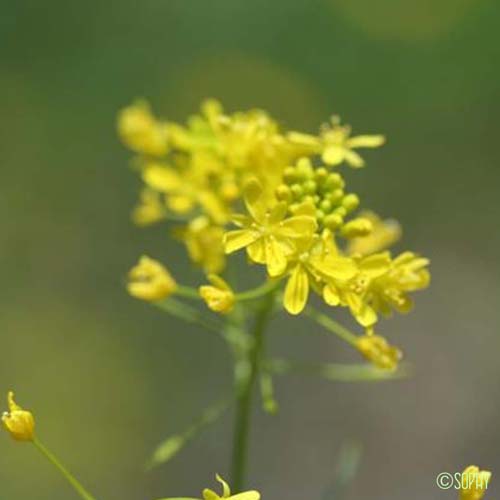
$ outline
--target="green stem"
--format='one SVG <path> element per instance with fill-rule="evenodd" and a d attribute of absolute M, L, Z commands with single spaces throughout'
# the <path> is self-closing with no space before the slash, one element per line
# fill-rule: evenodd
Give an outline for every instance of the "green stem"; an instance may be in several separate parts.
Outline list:
<path fill-rule="evenodd" d="M 232 464 L 232 485 L 236 492 L 241 492 L 244 487 L 248 454 L 248 449 L 252 403 L 254 388 L 260 369 L 262 352 L 264 345 L 264 335 L 266 327 L 271 315 L 274 303 L 274 293 L 268 293 L 264 298 L 256 317 L 253 332 L 253 341 L 248 353 L 246 374 L 237 389 L 237 404 L 235 418 Z"/>
<path fill-rule="evenodd" d="M 54 465 L 70 484 L 83 500 L 96 500 L 81 484 L 62 464 L 36 437 L 33 441 L 33 443 L 38 450 Z"/>
<path fill-rule="evenodd" d="M 236 301 L 243 301 L 252 300 L 263 297 L 268 294 L 272 291 L 277 288 L 278 281 L 273 280 L 269 280 L 262 285 L 253 289 L 243 292 L 235 294 Z"/>
<path fill-rule="evenodd" d="M 223 331 L 223 323 L 216 319 L 205 315 L 199 310 L 170 297 L 163 301 L 154 303 L 154 305 L 170 314 L 187 322 L 199 325 L 208 330 L 222 335 Z"/>
<path fill-rule="evenodd" d="M 319 324 L 329 331 L 333 333 L 346 342 L 355 347 L 357 346 L 358 337 L 346 328 L 326 315 L 309 306 L 304 310 L 305 315 L 316 321 Z"/>

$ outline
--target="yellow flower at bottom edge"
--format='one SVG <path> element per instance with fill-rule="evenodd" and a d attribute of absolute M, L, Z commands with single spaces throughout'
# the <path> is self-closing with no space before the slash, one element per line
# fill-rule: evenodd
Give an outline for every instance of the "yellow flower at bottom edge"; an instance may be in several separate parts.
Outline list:
<path fill-rule="evenodd" d="M 206 303 L 209 308 L 214 311 L 220 313 L 229 313 L 233 309 L 235 301 L 235 297 L 231 288 L 223 279 L 216 275 L 212 274 L 207 277 L 212 284 L 212 286 L 208 285 L 200 286 L 199 291 L 200 295 Z"/>
<path fill-rule="evenodd" d="M 489 484 L 491 477 L 491 472 L 487 471 L 482 471 L 476 466 L 471 465 L 463 471 L 461 479 L 461 488 L 459 498 L 459 500 L 481 500 L 484 496 Z"/>
<path fill-rule="evenodd" d="M 402 355 L 401 351 L 396 347 L 390 345 L 384 337 L 374 334 L 372 330 L 368 328 L 367 334 L 361 337 L 357 341 L 357 347 L 363 356 L 379 368 L 386 370 L 395 370 L 397 367 Z"/>
<path fill-rule="evenodd" d="M 169 296 L 175 291 L 177 284 L 170 274 L 162 264 L 157 261 L 146 256 L 142 256 L 138 264 L 129 271 L 127 289 L 128 293 L 132 296 L 139 299 L 153 302 L 161 300 Z"/>
<path fill-rule="evenodd" d="M 2 414 L 2 422 L 5 428 L 16 441 L 32 441 L 34 438 L 34 432 L 35 422 L 32 413 L 23 409 L 14 402 L 14 394 L 11 390 L 8 394 L 8 405 L 9 411 Z"/>
<path fill-rule="evenodd" d="M 223 490 L 222 496 L 220 496 L 211 489 L 205 489 L 203 492 L 203 500 L 220 500 L 224 499 L 239 500 L 260 500 L 260 493 L 253 490 L 232 495 L 228 484 L 218 475 L 216 475 L 216 479 L 221 483 Z"/>

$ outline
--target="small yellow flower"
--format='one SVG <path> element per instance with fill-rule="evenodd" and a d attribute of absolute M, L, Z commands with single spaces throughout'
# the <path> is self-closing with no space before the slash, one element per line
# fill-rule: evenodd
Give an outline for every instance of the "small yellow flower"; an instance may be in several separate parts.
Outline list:
<path fill-rule="evenodd" d="M 118 119 L 118 132 L 124 143 L 134 151 L 143 154 L 155 156 L 162 156 L 166 154 L 168 150 L 167 131 L 166 125 L 157 121 L 151 113 L 149 105 L 143 101 L 139 101 L 125 108 L 120 113 Z"/>
<path fill-rule="evenodd" d="M 207 488 L 203 492 L 203 500 L 221 500 L 225 499 L 238 500 L 260 500 L 260 493 L 252 490 L 236 494 L 237 495 L 231 495 L 230 486 L 218 475 L 216 475 L 216 478 L 219 483 L 221 483 L 223 490 L 222 496 L 218 495 L 217 493 L 212 490 Z"/>
<path fill-rule="evenodd" d="M 164 219 L 166 215 L 164 204 L 160 198 L 160 194 L 148 188 L 142 190 L 139 204 L 134 209 L 132 213 L 132 221 L 139 226 L 146 226 Z"/>
<path fill-rule="evenodd" d="M 401 313 L 406 313 L 410 311 L 413 305 L 412 299 L 408 296 L 408 292 L 412 292 L 426 288 L 430 282 L 430 273 L 426 268 L 429 264 L 429 260 L 419 256 L 411 252 L 404 252 L 393 260 L 387 272 L 375 278 L 370 284 L 369 301 L 375 310 L 386 316 L 391 314 L 392 308 Z"/>
<path fill-rule="evenodd" d="M 348 255 L 367 255 L 387 249 L 399 240 L 401 236 L 401 225 L 395 220 L 391 219 L 383 220 L 373 212 L 364 212 L 359 216 L 370 221 L 372 225 L 372 231 L 369 235 L 354 238 L 350 240 L 347 249 Z"/>
<path fill-rule="evenodd" d="M 482 500 L 489 485 L 492 473 L 488 471 L 482 471 L 476 466 L 471 465 L 463 471 L 461 479 L 461 488 L 459 498 L 459 500 Z"/>
<path fill-rule="evenodd" d="M 34 438 L 34 432 L 35 422 L 32 413 L 23 409 L 14 402 L 14 394 L 11 390 L 8 394 L 8 405 L 9 411 L 2 414 L 2 421 L 5 428 L 15 440 L 22 441 L 32 441 Z"/>
<path fill-rule="evenodd" d="M 384 337 L 374 334 L 372 330 L 368 330 L 366 335 L 359 338 L 357 342 L 357 346 L 362 355 L 378 367 L 385 370 L 395 370 L 397 367 L 402 355 L 401 351 L 396 347 L 390 345 Z"/>
<path fill-rule="evenodd" d="M 341 305 L 348 306 L 352 314 L 358 322 L 360 324 L 365 327 L 369 327 L 375 324 L 377 320 L 377 316 L 376 312 L 369 302 L 369 293 L 374 280 L 387 273 L 391 263 L 389 252 L 384 252 L 359 259 L 354 259 L 357 267 L 357 273 L 348 281 L 344 282 L 333 279 L 328 279 L 323 290 L 323 297 L 326 303 L 333 306 Z"/>
<path fill-rule="evenodd" d="M 235 296 L 230 286 L 219 276 L 212 274 L 207 277 L 212 284 L 212 286 L 208 285 L 200 286 L 199 291 L 200 295 L 206 303 L 209 308 L 214 311 L 223 314 L 228 313 L 233 309 L 235 301 Z"/>
<path fill-rule="evenodd" d="M 291 143 L 303 148 L 307 151 L 321 155 L 322 160 L 326 165 L 335 166 L 345 162 L 354 168 L 364 167 L 365 163 L 363 159 L 354 149 L 359 148 L 375 148 L 385 144 L 385 137 L 381 135 L 363 135 L 350 137 L 352 127 L 340 125 L 340 121 L 339 117 L 334 116 L 331 121 L 331 125 L 326 125 L 322 128 L 319 138 L 311 135 L 294 132 L 288 133 L 288 138 Z"/>
<path fill-rule="evenodd" d="M 299 314 L 304 308 L 308 299 L 310 286 L 321 294 L 321 285 L 324 281 L 333 280 L 346 281 L 352 278 L 357 272 L 357 267 L 352 259 L 341 256 L 338 252 L 330 230 L 324 230 L 321 236 L 317 235 L 308 240 L 298 240 L 295 244 L 295 254 L 290 259 L 289 271 L 290 275 L 284 292 L 284 307 L 291 314 Z"/>
<path fill-rule="evenodd" d="M 253 262 L 267 265 L 268 272 L 271 277 L 275 277 L 285 272 L 287 265 L 287 258 L 294 252 L 293 241 L 302 238 L 311 238 L 318 226 L 313 216 L 305 215 L 298 215 L 286 218 L 287 208 L 286 203 L 279 203 L 270 209 L 265 201 L 261 184 L 256 179 L 252 179 L 246 183 L 244 191 L 244 200 L 250 216 L 242 215 L 233 215 L 233 222 L 242 228 L 227 232 L 224 236 L 225 251 L 229 254 L 246 247 L 248 255 Z"/>
<path fill-rule="evenodd" d="M 132 268 L 129 272 L 127 288 L 129 294 L 136 298 L 147 301 L 155 302 L 163 299 L 169 296 L 175 291 L 177 284 L 170 274 L 161 263 L 146 256 L 142 256 L 137 265 Z"/>
<path fill-rule="evenodd" d="M 193 262 L 201 266 L 207 274 L 216 274 L 222 271 L 225 267 L 226 262 L 223 244 L 222 245 L 224 231 L 222 227 L 211 223 L 209 218 L 205 216 L 200 216 L 195 218 L 184 228 L 177 232 L 178 236 L 184 241 L 190 258 Z"/>

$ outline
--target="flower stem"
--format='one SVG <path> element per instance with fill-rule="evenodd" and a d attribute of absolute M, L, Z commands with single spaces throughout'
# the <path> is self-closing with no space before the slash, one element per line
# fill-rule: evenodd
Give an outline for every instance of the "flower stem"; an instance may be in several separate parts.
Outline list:
<path fill-rule="evenodd" d="M 309 306 L 304 310 L 305 315 L 316 321 L 318 324 L 322 325 L 325 329 L 334 334 L 356 348 L 358 337 L 346 328 L 326 315 Z"/>
<path fill-rule="evenodd" d="M 274 303 L 274 293 L 268 293 L 263 299 L 256 316 L 253 332 L 253 341 L 249 349 L 245 377 L 241 380 L 237 390 L 237 404 L 235 418 L 232 464 L 232 484 L 236 492 L 241 492 L 244 487 L 247 466 L 250 423 L 254 388 L 260 369 L 262 352 L 264 345 L 264 336 L 265 330 L 271 315 Z"/>
<path fill-rule="evenodd" d="M 59 471 L 66 479 L 83 500 L 96 500 L 90 493 L 88 493 L 78 480 L 72 475 L 52 453 L 36 438 L 32 441 L 35 446 Z"/>

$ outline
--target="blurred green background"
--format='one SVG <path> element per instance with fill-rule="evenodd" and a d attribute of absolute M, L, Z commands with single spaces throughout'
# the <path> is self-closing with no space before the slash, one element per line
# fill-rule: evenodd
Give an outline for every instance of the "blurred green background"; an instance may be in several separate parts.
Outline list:
<path fill-rule="evenodd" d="M 20 402 L 36 411 L 39 434 L 99 498 L 129 500 L 198 494 L 216 472 L 227 473 L 230 442 L 230 414 L 165 467 L 145 473 L 144 462 L 160 439 L 183 428 L 210 402 L 231 388 L 231 366 L 224 346 L 198 329 L 190 328 L 127 296 L 123 288 L 124 274 L 143 251 L 164 261 L 193 284 L 199 279 L 164 228 L 134 229 L 128 218 L 140 184 L 127 166 L 129 155 L 115 138 L 116 111 L 139 95 L 150 99 L 159 115 L 182 120 L 207 96 L 219 97 L 229 110 L 264 107 L 288 127 L 312 132 L 335 111 L 361 132 L 383 132 L 389 137 L 386 148 L 367 154 L 368 168 L 346 176 L 365 204 L 385 216 L 396 216 L 406 229 L 402 245 L 432 257 L 433 287 L 418 297 L 414 313 L 382 324 L 379 330 L 402 348 L 417 370 L 412 380 L 379 384 L 338 384 L 299 378 L 279 380 L 277 389 L 282 411 L 273 419 L 256 410 L 249 481 L 269 499 L 321 499 L 334 478 L 335 465 L 345 440 L 356 439 L 364 447 L 361 467 L 345 499 L 383 500 L 456 498 L 456 491 L 440 492 L 435 485 L 436 474 L 476 463 L 500 476 L 499 389 L 499 202 L 500 166 L 498 148 L 500 101 L 500 2 L 493 0 L 235 0 L 61 1 L 1 1 L 0 8 L 0 143 L 2 178 L 0 189 L 1 348 L 0 395 L 14 387 Z M 31 447 L 0 436 L 0 499 L 67 500 L 75 495 Z M 297 358 L 349 361 L 359 357 L 306 320 L 286 318 L 272 330 L 273 352 Z M 495 477 L 488 498 L 498 497 L 500 479 Z"/>

